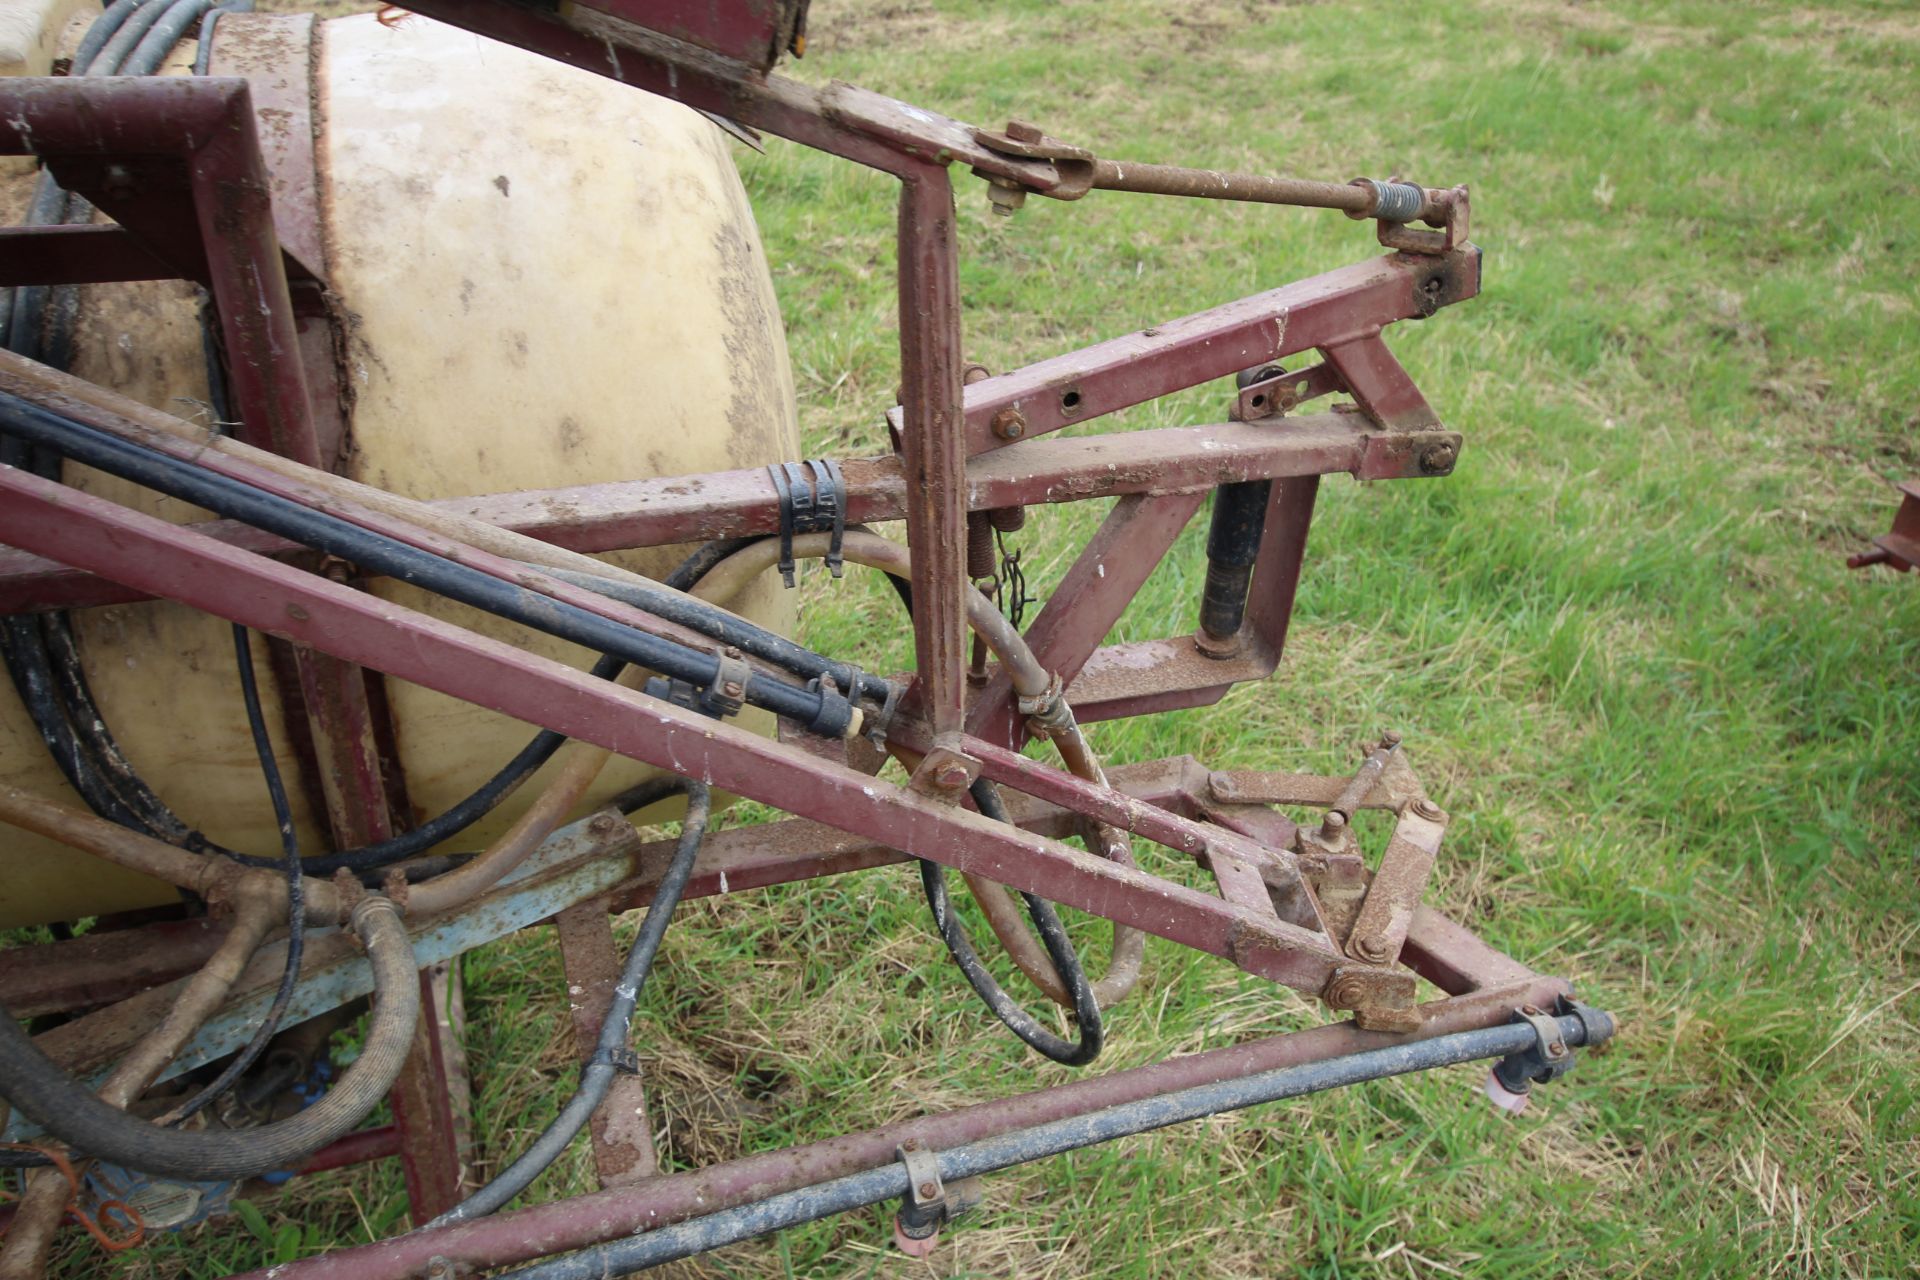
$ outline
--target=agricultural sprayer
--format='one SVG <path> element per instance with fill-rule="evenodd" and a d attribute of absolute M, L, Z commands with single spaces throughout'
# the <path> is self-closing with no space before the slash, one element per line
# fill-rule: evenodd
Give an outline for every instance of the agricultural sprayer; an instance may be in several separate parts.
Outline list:
<path fill-rule="evenodd" d="M 19 937 L 0 973 L 0 1080 L 19 1185 L 0 1275 L 34 1275 L 64 1218 L 113 1245 L 219 1214 L 248 1183 L 399 1157 L 417 1226 L 409 1234 L 273 1269 L 277 1278 L 617 1275 L 864 1205 L 891 1205 L 899 1246 L 923 1254 L 996 1170 L 1253 1104 L 1479 1059 L 1506 1107 L 1613 1033 L 1610 1019 L 1421 901 L 1450 821 L 1383 726 L 1350 776 L 1212 769 L 1191 757 L 1101 762 L 1081 726 L 1210 704 L 1279 664 L 1322 476 L 1422 483 L 1451 473 L 1463 447 L 1390 352 L 1385 334 L 1477 295 L 1467 190 L 1388 179 L 1321 183 L 1115 160 L 1020 121 L 983 129 L 840 82 L 812 88 L 772 71 L 805 44 L 805 0 L 442 0 L 330 22 L 186 0 L 6 0 L 15 31 L 0 107 L 13 224 L 1 231 L 0 638 L 12 685 L 0 701 L 0 921 Z M 1316 999 L 1341 1020 L 696 1169 L 658 1170 L 630 1019 L 678 902 L 872 869 L 914 887 L 957 970 L 935 976 L 1048 1060 L 1089 1068 L 1103 1048 L 1102 1012 L 1136 988 L 1149 934 Z M 1384 255 L 1002 372 L 966 361 L 955 188 L 977 178 L 998 213 L 1035 199 L 1184 198 L 1313 207 L 1371 224 Z M 767 264 L 728 148 L 770 134 L 896 179 L 899 391 L 883 456 L 799 459 L 795 394 Z M 557 930 L 581 1064 L 557 1119 L 483 1186 L 471 1175 L 456 961 L 472 948 L 546 924 Z M 803 562 L 891 578 L 914 669 L 878 672 L 799 644 L 791 586 Z M 1193 632 L 1109 644 L 1123 611 L 1201 509 L 1210 509 Z M 1023 629 L 1013 553 L 1030 507 L 1101 501 L 1106 515 Z M 506 1207 L 585 1129 L 601 1190 L 513 1211 Z M 1216 382 L 1224 403 L 1201 425 L 1100 431 L 1108 414 Z M 1056 904 L 1111 923 L 1103 973 L 1083 963 Z M 714 809 L 737 796 L 787 816 L 708 830 Z M 328 1037 L 365 1015 L 358 1056 L 334 1065 Z M 968 932 L 947 874 L 960 875 L 989 927 Z M 624 959 L 609 917 L 648 908 Z M 982 955 L 994 943 L 1023 978 L 1009 991 Z M 1362 811 L 1388 814 L 1376 849 L 1355 835 Z"/>

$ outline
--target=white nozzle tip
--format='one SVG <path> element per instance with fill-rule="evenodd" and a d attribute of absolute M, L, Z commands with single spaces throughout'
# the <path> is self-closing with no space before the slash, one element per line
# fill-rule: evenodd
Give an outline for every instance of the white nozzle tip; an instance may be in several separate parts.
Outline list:
<path fill-rule="evenodd" d="M 896 1216 L 894 1223 L 894 1244 L 904 1253 L 917 1259 L 925 1259 L 932 1254 L 938 1242 L 938 1230 L 922 1239 L 913 1238 L 905 1234 Z"/>
<path fill-rule="evenodd" d="M 1483 1092 L 1496 1107 L 1511 1114 L 1519 1114 L 1525 1111 L 1529 1102 L 1530 1095 L 1526 1093 L 1513 1093 L 1501 1084 L 1496 1073 L 1490 1069 L 1483 1086 Z"/>

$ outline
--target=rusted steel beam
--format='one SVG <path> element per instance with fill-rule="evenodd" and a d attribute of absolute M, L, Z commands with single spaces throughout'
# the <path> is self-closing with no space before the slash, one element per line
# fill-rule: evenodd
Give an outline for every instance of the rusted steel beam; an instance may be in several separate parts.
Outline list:
<path fill-rule="evenodd" d="M 1428 802 L 1418 801 L 1401 814 L 1370 883 L 1345 943 L 1348 953 L 1367 963 L 1388 963 L 1398 958 L 1424 892 L 1446 828 L 1445 814 Z"/>
<path fill-rule="evenodd" d="M 303 1175 L 323 1172 L 392 1157 L 400 1151 L 400 1136 L 395 1125 L 385 1125 L 352 1133 L 317 1151 L 297 1172 Z"/>
<path fill-rule="evenodd" d="M 1509 986 L 1421 1005 L 1421 1029 L 1406 1036 L 1362 1031 L 1350 1023 L 1321 1026 L 1163 1061 L 797 1147 L 766 1152 L 699 1170 L 665 1175 L 643 1183 L 333 1252 L 273 1268 L 270 1280 L 412 1280 L 435 1256 L 481 1269 L 502 1267 L 643 1231 L 890 1162 L 899 1143 L 914 1137 L 936 1150 L 1203 1084 L 1390 1045 L 1506 1023 L 1520 1004 L 1549 1005 L 1572 990 L 1560 979 L 1535 977 Z M 268 1273 L 257 1270 L 235 1280 L 269 1280 Z"/>
<path fill-rule="evenodd" d="M 40 155 L 63 185 L 85 196 L 156 253 L 176 262 L 202 260 L 223 323 L 231 365 L 230 390 L 244 418 L 242 437 L 309 464 L 317 463 L 304 376 L 300 365 L 290 296 L 271 216 L 268 181 L 260 156 L 250 93 L 241 79 L 145 78 L 29 79 L 0 83 L 0 153 Z M 131 182 L 110 174 L 114 161 L 125 161 L 137 170 Z M 171 193 L 184 175 L 189 202 Z"/>
<path fill-rule="evenodd" d="M 1439 306 L 1473 296 L 1479 288 L 1479 251 L 1471 246 L 1441 258 L 1393 254 L 1294 283 L 976 382 L 966 388 L 965 407 L 970 452 L 985 452 L 1312 349 L 1322 349 L 1376 335 L 1383 324 L 1430 314 Z M 1020 431 L 1010 435 L 1006 426 L 1017 419 Z"/>
<path fill-rule="evenodd" d="M 1378 330 L 1321 347 L 1325 360 L 1363 411 L 1384 428 L 1407 431 L 1438 427 L 1438 419 L 1428 402 L 1386 345 Z M 1447 467 L 1435 467 L 1435 471 L 1450 470 L 1450 460 Z"/>
<path fill-rule="evenodd" d="M 929 165 L 903 181 L 899 202 L 897 243 L 904 422 L 900 444 L 906 492 L 906 522 L 910 549 L 918 698 L 937 743 L 961 731 L 966 704 L 965 521 L 967 506 L 963 486 L 966 458 L 961 409 L 962 379 L 957 236 L 952 188 L 945 165 Z"/>
<path fill-rule="evenodd" d="M 860 774 L 470 632 L 225 546 L 180 527 L 22 473 L 0 471 L 0 538 L 133 583 L 142 588 L 533 723 L 789 811 L 830 817 L 835 825 L 914 854 L 1222 956 L 1261 976 L 1318 993 L 1340 961 L 1325 937 L 1271 926 L 1243 908 Z M 1020 780 L 1029 791 L 1069 776 L 1050 770 Z M 1023 762 L 1000 773 L 1028 774 L 1034 764 Z"/>
<path fill-rule="evenodd" d="M 1492 947 L 1469 930 L 1431 907 L 1416 908 L 1401 955 L 1402 962 L 1440 989 L 1455 997 L 1478 991 L 1501 989 L 1543 980 L 1535 970 Z"/>
<path fill-rule="evenodd" d="M 195 971 L 209 959 L 226 937 L 228 923 L 204 917 L 190 920 L 167 921 L 126 929 L 90 933 L 69 940 L 7 948 L 0 969 L 0 1007 L 18 1019 L 112 1003 Z"/>
<path fill-rule="evenodd" d="M 110 225 L 73 224 L 67 225 L 22 226 L 0 229 L 0 287 L 173 279 L 180 274 L 176 265 L 156 253 L 121 227 Z"/>
<path fill-rule="evenodd" d="M 968 462 L 964 489 L 968 511 L 1053 503 L 1128 494 L 1184 495 L 1225 483 L 1295 474 L 1356 472 L 1368 455 L 1374 429 L 1349 415 L 1320 415 L 1265 425 L 1234 423 L 1035 442 L 1027 448 L 976 457 Z M 765 468 L 643 481 L 618 481 L 570 488 L 434 500 L 429 505 L 450 513 L 473 517 L 576 550 L 593 552 L 777 532 L 777 501 Z M 144 598 L 138 592 L 22 551 L 0 549 L 0 613 L 118 603 Z M 850 494 L 849 522 L 879 522 L 903 518 L 905 487 L 898 458 L 855 459 L 842 463 Z M 12 377 L 24 362 L 0 351 L 0 387 L 84 421 L 113 430 L 114 419 L 142 420 L 95 402 L 118 398 L 96 388 L 81 402 L 47 376 Z M 218 520 L 195 526 L 209 536 L 247 550 L 284 558 L 302 551 L 295 544 L 232 521 Z"/>
<path fill-rule="evenodd" d="M 568 1016 L 576 1049 L 583 1065 L 592 1059 L 620 975 L 621 963 L 616 951 L 609 914 L 603 902 L 589 900 L 554 916 L 566 987 Z M 603 1188 L 631 1183 L 657 1173 L 658 1164 L 646 1108 L 643 1080 L 637 1069 L 617 1073 L 590 1121 L 590 1140 L 598 1183 Z"/>

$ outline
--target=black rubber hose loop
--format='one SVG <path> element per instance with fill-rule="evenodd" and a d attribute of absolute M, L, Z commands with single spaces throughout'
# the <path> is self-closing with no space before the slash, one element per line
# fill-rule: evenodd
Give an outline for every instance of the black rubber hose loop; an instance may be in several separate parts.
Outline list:
<path fill-rule="evenodd" d="M 950 954 L 982 1000 L 1001 1022 L 1032 1048 L 1058 1063 L 1077 1066 L 1094 1062 L 1104 1045 L 1100 1010 L 1080 961 L 1051 903 L 1029 893 L 1020 894 L 1054 966 L 1072 997 L 1080 1039 L 1073 1043 L 1049 1031 L 1007 994 L 982 964 L 948 898 L 942 865 L 923 858 L 920 862 L 921 878 L 937 929 Z M 969 792 L 982 813 L 997 821 L 1010 821 L 994 785 L 984 779 L 976 781 Z"/>

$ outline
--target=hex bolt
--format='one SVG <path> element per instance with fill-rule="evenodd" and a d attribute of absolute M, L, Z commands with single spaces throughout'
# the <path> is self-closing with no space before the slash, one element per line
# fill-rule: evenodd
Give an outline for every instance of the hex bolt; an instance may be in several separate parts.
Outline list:
<path fill-rule="evenodd" d="M 1036 144 L 1044 140 L 1045 135 L 1042 129 L 1028 122 L 1017 120 L 1010 120 L 1004 132 L 1008 138 L 1025 143 Z"/>
<path fill-rule="evenodd" d="M 1023 437 L 1026 431 L 1027 423 L 1025 416 L 1018 408 L 1010 406 L 997 411 L 991 420 L 991 429 L 997 437 L 1010 441 L 1017 440 Z"/>

